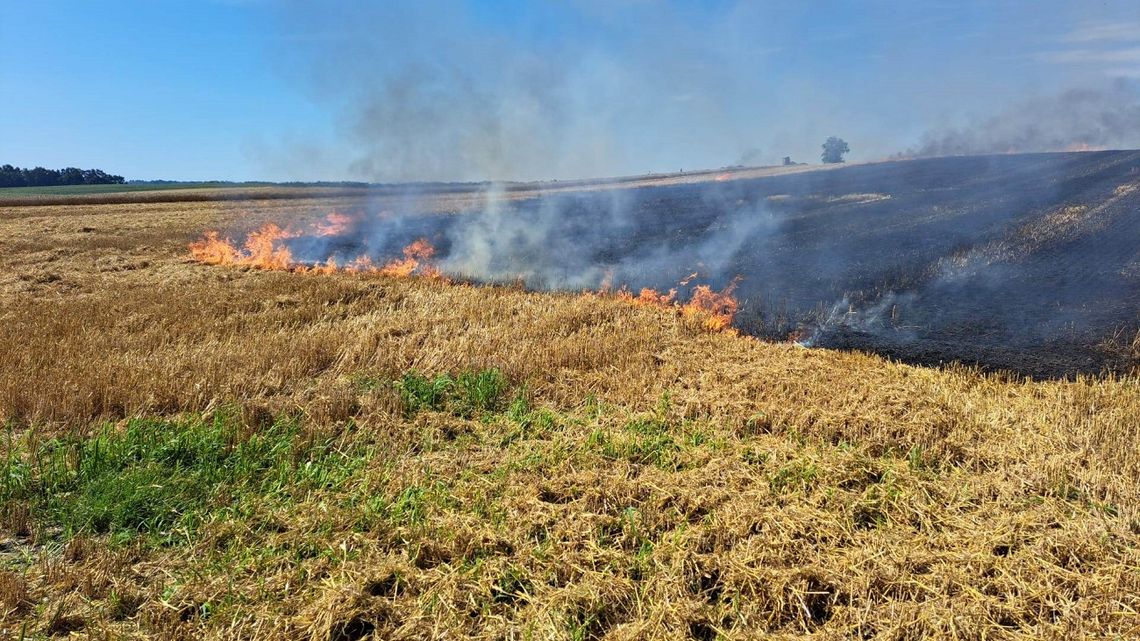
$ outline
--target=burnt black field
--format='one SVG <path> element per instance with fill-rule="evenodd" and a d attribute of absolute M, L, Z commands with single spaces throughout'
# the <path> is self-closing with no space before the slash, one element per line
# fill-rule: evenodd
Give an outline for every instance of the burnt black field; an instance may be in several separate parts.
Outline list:
<path fill-rule="evenodd" d="M 1137 364 L 1130 346 L 1140 327 L 1140 151 L 1111 151 L 917 159 L 744 179 L 706 180 L 690 184 L 589 188 L 504 201 L 491 194 L 484 203 L 458 215 L 385 215 L 364 226 L 347 246 L 315 247 L 299 241 L 294 250 L 315 257 L 364 250 L 389 256 L 410 239 L 424 236 L 437 245 L 440 265 L 450 273 L 484 281 L 520 280 L 534 289 L 594 289 L 603 283 L 668 290 L 694 271 L 700 275 L 692 282 L 724 287 L 735 280 L 742 307 L 735 324 L 744 332 L 776 340 L 793 338 L 808 346 L 864 350 L 919 364 L 965 363 L 1037 377 L 1070 377 L 1079 373 L 1128 372 Z"/>

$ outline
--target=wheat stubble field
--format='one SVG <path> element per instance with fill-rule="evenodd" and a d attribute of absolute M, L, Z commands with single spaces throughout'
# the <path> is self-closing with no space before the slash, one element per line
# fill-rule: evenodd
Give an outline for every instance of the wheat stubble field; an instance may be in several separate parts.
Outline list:
<path fill-rule="evenodd" d="M 0 206 L 0 411 L 5 431 L 0 496 L 0 636 L 165 639 L 750 639 L 1125 639 L 1140 636 L 1140 380 L 1127 376 L 1034 382 L 957 367 L 918 368 L 859 353 L 809 349 L 706 330 L 698 320 L 597 295 L 555 294 L 359 274 L 299 274 L 208 266 L 189 261 L 186 246 L 207 229 L 324 214 L 341 204 L 324 193 L 320 198 L 172 202 L 116 200 Z"/>

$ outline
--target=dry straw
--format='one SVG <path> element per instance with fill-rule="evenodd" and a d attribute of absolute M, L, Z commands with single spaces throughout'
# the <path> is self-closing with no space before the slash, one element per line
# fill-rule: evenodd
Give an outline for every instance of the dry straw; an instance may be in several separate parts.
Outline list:
<path fill-rule="evenodd" d="M 1001 639 L 1136 638 L 1140 633 L 1140 452 L 1140 382 L 1135 377 L 1032 383 L 958 368 L 920 369 L 861 354 L 808 350 L 704 331 L 701 322 L 594 296 L 554 295 L 347 274 L 303 275 L 211 268 L 186 261 L 184 245 L 204 228 L 323 211 L 321 201 L 264 202 L 233 210 L 198 202 L 1 208 L 0 415 L 18 452 L 54 436 L 87 434 L 134 417 L 212 417 L 224 408 L 252 435 L 283 415 L 300 420 L 304 442 L 330 442 L 353 461 L 335 484 L 268 496 L 247 512 L 218 512 L 181 541 L 163 546 L 42 530 L 25 506 L 7 505 L 0 598 L 3 635 L 88 633 L 97 638 L 471 638 L 494 639 L 754 638 Z M 503 407 L 483 417 L 441 409 L 410 414 L 394 383 L 407 372 L 455 373 L 498 368 L 525 405 L 526 418 Z"/>

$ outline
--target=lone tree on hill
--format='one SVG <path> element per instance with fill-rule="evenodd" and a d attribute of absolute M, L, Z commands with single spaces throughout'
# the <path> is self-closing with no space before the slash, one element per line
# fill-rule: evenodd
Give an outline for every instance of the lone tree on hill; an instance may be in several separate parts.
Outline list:
<path fill-rule="evenodd" d="M 849 152 L 849 147 L 846 141 L 835 136 L 830 136 L 822 146 L 823 152 L 821 158 L 823 163 L 844 163 L 843 155 Z"/>

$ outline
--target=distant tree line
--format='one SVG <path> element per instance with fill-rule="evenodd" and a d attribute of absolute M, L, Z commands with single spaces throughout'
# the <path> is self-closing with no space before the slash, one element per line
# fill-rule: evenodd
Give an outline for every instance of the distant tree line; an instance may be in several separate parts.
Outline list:
<path fill-rule="evenodd" d="M 112 184 L 121 184 L 126 182 L 122 176 L 108 174 L 100 169 L 89 169 L 85 170 L 72 167 L 56 170 L 37 167 L 31 169 L 15 167 L 9 164 L 0 166 L 0 188 L 7 187 L 25 187 L 77 185 Z"/>

